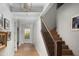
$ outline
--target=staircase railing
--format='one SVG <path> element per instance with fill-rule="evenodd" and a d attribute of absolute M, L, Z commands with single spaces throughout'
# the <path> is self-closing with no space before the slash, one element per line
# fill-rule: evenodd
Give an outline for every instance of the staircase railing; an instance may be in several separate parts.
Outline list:
<path fill-rule="evenodd" d="M 56 41 L 53 37 L 50 30 L 49 31 L 48 27 L 43 20 L 42 18 L 41 20 L 41 27 L 42 27 L 41 31 L 44 41 L 47 51 L 49 56 L 58 56 L 56 55 L 61 56 L 62 54 L 62 42 L 60 41 Z"/>

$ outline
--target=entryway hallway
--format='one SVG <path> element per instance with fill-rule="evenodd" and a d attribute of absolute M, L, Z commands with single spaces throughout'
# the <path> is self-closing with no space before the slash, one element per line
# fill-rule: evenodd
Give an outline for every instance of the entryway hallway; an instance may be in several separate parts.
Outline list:
<path fill-rule="evenodd" d="M 39 56 L 33 44 L 31 43 L 23 43 L 25 44 L 21 44 L 21 46 L 19 46 L 17 51 L 15 52 L 15 56 Z"/>
<path fill-rule="evenodd" d="M 9 4 L 5 3 L 4 4 L 0 4 L 0 13 L 1 11 L 0 15 L 1 17 L 0 24 L 0 56 L 79 56 L 79 8 L 79 4 L 69 3 L 7 3 Z M 78 22 L 74 21 L 77 20 L 78 20 Z M 77 23 L 78 23 L 78 24 L 74 24 Z"/>

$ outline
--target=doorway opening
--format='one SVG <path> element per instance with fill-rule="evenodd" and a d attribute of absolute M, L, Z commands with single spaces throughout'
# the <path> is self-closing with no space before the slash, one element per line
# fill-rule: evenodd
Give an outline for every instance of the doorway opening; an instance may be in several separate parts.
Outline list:
<path fill-rule="evenodd" d="M 25 40 L 29 40 L 30 38 L 30 28 L 25 28 L 24 32 L 24 36 Z"/>

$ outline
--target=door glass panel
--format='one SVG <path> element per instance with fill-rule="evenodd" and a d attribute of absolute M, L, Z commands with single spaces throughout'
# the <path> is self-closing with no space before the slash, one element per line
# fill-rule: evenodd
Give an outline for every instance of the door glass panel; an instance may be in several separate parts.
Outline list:
<path fill-rule="evenodd" d="M 30 39 L 30 29 L 28 28 L 26 28 L 24 34 L 25 39 Z"/>

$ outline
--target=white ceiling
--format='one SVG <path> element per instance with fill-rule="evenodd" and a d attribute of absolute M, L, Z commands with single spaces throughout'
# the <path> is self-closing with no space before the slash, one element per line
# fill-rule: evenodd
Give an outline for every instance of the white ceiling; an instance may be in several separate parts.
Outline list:
<path fill-rule="evenodd" d="M 18 21 L 24 24 L 27 23 L 33 23 L 37 20 L 39 19 L 40 12 L 14 12 L 12 13 L 13 15 L 13 19 L 18 20 L 20 20 Z"/>
<path fill-rule="evenodd" d="M 11 11 L 14 12 L 41 12 L 42 11 L 44 6 L 45 6 L 46 3 L 12 3 L 8 4 L 10 8 Z"/>
<path fill-rule="evenodd" d="M 19 20 L 21 23 L 34 23 L 35 21 L 38 20 L 38 18 L 39 18 L 40 14 L 42 11 L 45 5 L 46 5 L 46 3 L 31 3 L 31 6 L 29 2 L 29 5 L 27 6 L 27 4 L 25 3 L 25 6 L 24 6 L 24 3 L 10 3 L 10 4 L 8 4 L 9 7 L 11 12 L 12 12 L 13 15 L 13 19 Z M 24 9 L 23 7 L 25 7 Z M 29 9 L 30 6 L 30 9 Z M 26 6 L 26 7 L 25 6 Z"/>

